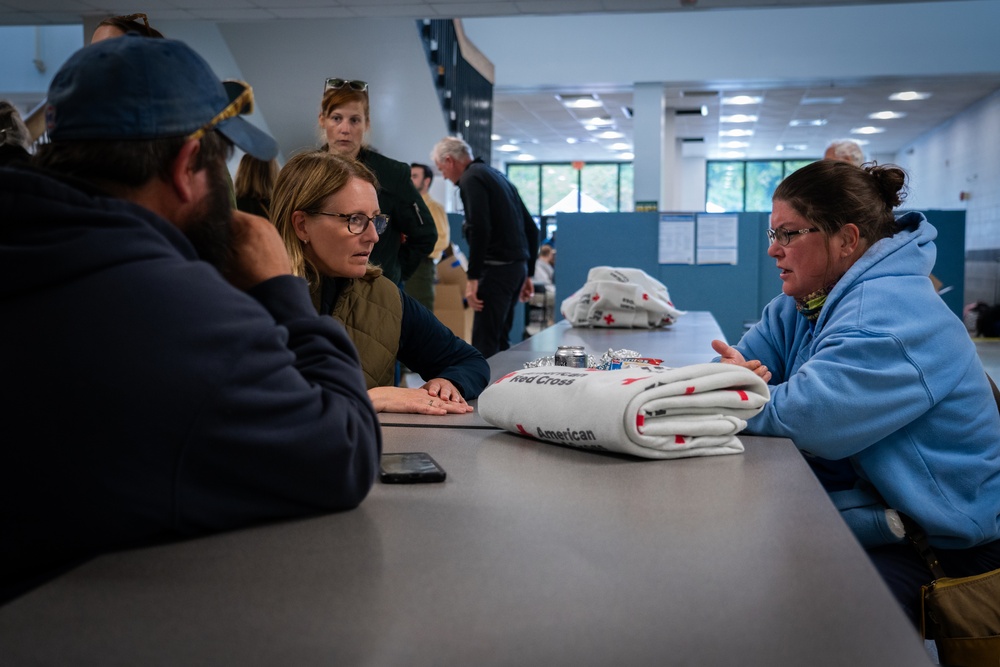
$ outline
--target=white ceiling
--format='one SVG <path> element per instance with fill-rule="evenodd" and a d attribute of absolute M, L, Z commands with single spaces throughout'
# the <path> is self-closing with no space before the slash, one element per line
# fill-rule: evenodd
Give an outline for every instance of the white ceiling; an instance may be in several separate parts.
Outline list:
<path fill-rule="evenodd" d="M 891 155 L 910 142 L 1000 88 L 1000 66 L 997 74 L 939 77 L 882 77 L 862 80 L 685 82 L 664 88 L 668 112 L 706 108 L 707 115 L 675 115 L 675 136 L 688 141 L 688 149 L 717 159 L 734 150 L 749 158 L 816 158 L 832 137 L 854 136 L 871 142 L 865 147 L 867 154 Z M 140 0 L 0 0 L 0 25 L 79 24 L 84 16 L 128 14 L 142 8 L 155 26 L 158 21 L 199 20 L 221 22 L 265 21 L 286 19 L 387 18 L 473 18 L 568 14 L 723 11 L 736 8 L 802 7 L 862 4 L 890 4 L 907 0 L 884 0 L 880 3 L 845 0 L 521 0 L 515 1 L 475 0 Z M 508 74 L 505 85 L 494 90 L 494 130 L 503 140 L 494 144 L 494 159 L 500 144 L 516 140 L 521 151 L 539 160 L 615 160 L 622 151 L 610 148 L 614 143 L 632 144 L 632 122 L 625 111 L 632 106 L 632 87 L 605 88 L 583 84 L 565 88 L 518 86 Z M 719 138 L 719 130 L 742 126 L 720 123 L 720 113 L 756 114 L 752 138 Z M 603 106 L 589 111 L 569 111 L 554 96 L 558 94 L 597 94 Z M 595 132 L 584 129 L 585 119 L 605 115 L 622 139 L 595 139 Z M 888 95 L 907 89 L 932 93 L 931 99 L 919 102 L 889 102 Z M 747 107 L 722 107 L 721 98 L 738 94 L 760 96 L 763 102 Z M 869 120 L 868 114 L 887 110 L 907 112 L 904 118 L 887 121 Z M 868 136 L 851 135 L 851 130 L 862 125 L 884 126 L 886 132 Z M 824 125 L 798 127 L 790 125 L 794 120 L 823 120 Z M 747 141 L 748 146 L 732 150 L 720 145 L 720 141 Z M 827 103 L 805 104 L 809 99 L 826 99 Z"/>
<path fill-rule="evenodd" d="M 685 151 L 713 158 L 774 158 L 795 159 L 820 157 L 832 138 L 853 138 L 861 141 L 868 157 L 894 155 L 899 149 L 1000 88 L 1000 76 L 981 75 L 962 77 L 889 77 L 859 81 L 733 83 L 714 85 L 694 81 L 687 85 L 665 87 L 665 103 L 669 113 L 675 110 L 675 136 L 686 142 Z M 574 87 L 562 89 L 526 91 L 499 90 L 495 92 L 493 132 L 502 139 L 494 144 L 494 157 L 499 144 L 516 141 L 521 152 L 541 160 L 566 159 L 568 138 L 581 143 L 572 144 L 573 159 L 589 161 L 614 160 L 621 151 L 611 147 L 620 142 L 631 145 L 632 121 L 624 110 L 632 106 L 632 90 L 601 92 L 599 88 Z M 584 93 L 595 93 L 604 106 L 589 110 L 568 110 L 555 95 Z M 607 116 L 624 139 L 597 139 L 597 132 L 585 130 L 587 120 L 596 116 Z M 926 101 L 890 102 L 890 94 L 903 91 L 918 91 L 932 94 Z M 761 103 L 745 106 L 722 105 L 722 100 L 739 95 L 762 97 Z M 756 123 L 722 123 L 719 118 L 736 114 L 757 115 Z M 869 114 L 883 111 L 904 112 L 906 117 L 883 121 L 869 118 Z M 752 137 L 719 137 L 719 131 L 752 128 Z M 852 134 L 851 130 L 866 126 L 882 127 L 884 132 L 871 135 Z M 790 125 L 794 121 L 821 121 L 822 125 Z M 689 114 L 706 106 L 706 116 Z M 725 142 L 740 142 L 748 145 L 727 147 Z"/>
<path fill-rule="evenodd" d="M 80 22 L 82 16 L 107 15 L 126 15 L 141 10 L 150 17 L 151 22 L 183 20 L 239 21 L 286 19 L 375 18 L 459 18 L 536 15 L 694 11 L 751 7 L 793 7 L 874 4 L 863 0 L 500 0 L 44 0 L 0 0 L 0 25 L 70 24 Z M 882 4 L 914 0 L 878 0 Z"/>

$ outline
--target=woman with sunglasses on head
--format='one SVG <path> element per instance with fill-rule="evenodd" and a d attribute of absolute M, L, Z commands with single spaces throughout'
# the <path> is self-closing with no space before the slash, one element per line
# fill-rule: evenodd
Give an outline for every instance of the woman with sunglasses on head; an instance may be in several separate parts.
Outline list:
<path fill-rule="evenodd" d="M 371 401 L 378 412 L 407 412 L 437 415 L 472 412 L 466 400 L 476 398 L 489 381 L 489 367 L 482 355 L 447 329 L 436 317 L 384 276 L 381 270 L 369 263 L 373 247 L 390 222 L 379 207 L 375 177 L 364 165 L 335 153 L 316 151 L 293 156 L 279 173 L 272 196 L 271 217 L 283 239 L 295 273 L 308 281 L 318 311 L 343 323 L 358 350 Z M 392 387 L 396 358 L 426 381 L 420 388 Z"/>
<path fill-rule="evenodd" d="M 163 34 L 150 25 L 146 14 L 142 13 L 110 17 L 99 23 L 92 36 L 91 43 L 95 43 L 107 39 L 120 37 L 126 34 L 133 33 L 146 37 L 157 38 L 164 38 Z"/>
<path fill-rule="evenodd" d="M 404 283 L 432 251 L 437 239 L 437 233 L 433 218 L 411 180 L 409 164 L 390 159 L 365 145 L 365 137 L 370 127 L 370 108 L 367 82 L 362 81 L 331 78 L 326 80 L 319 118 L 319 124 L 327 143 L 321 149 L 360 161 L 373 172 L 379 183 L 378 198 L 381 211 L 390 217 L 389 229 L 379 237 L 370 261 L 381 268 L 385 276 L 397 284 Z"/>
<path fill-rule="evenodd" d="M 814 467 L 844 517 L 901 604 L 917 621 L 921 586 L 934 579 L 929 567 L 903 535 L 907 516 L 923 529 L 948 577 L 975 575 L 1000 567 L 1000 413 L 974 345 L 960 319 L 943 303 L 928 277 L 936 259 L 935 230 L 917 211 L 894 216 L 905 195 L 906 173 L 893 165 L 861 167 L 826 159 L 799 169 L 780 183 L 773 196 L 768 254 L 779 268 L 784 291 L 765 308 L 761 320 L 734 346 L 713 342 L 723 362 L 746 366 L 770 382 L 771 401 L 748 425 L 749 432 L 792 439 Z"/>

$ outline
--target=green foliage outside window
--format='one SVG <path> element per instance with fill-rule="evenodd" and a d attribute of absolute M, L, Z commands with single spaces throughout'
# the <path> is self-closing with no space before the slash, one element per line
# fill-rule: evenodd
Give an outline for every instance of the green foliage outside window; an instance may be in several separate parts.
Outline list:
<path fill-rule="evenodd" d="M 706 212 L 742 212 L 744 208 L 745 180 L 744 171 L 744 163 L 737 161 L 710 161 L 707 165 Z"/>
<path fill-rule="evenodd" d="M 619 207 L 619 170 L 617 164 L 596 164 L 584 166 L 580 174 L 581 192 L 609 211 L 616 211 Z M 581 207 L 587 209 L 581 202 Z"/>
<path fill-rule="evenodd" d="M 576 169 L 569 163 L 507 164 L 506 176 L 517 188 L 529 212 L 534 216 L 538 217 L 551 207 L 563 202 L 559 210 L 580 211 L 581 193 L 609 211 L 634 211 L 634 172 L 632 163 L 587 163 L 580 169 Z M 583 210 L 590 210 L 584 205 Z"/>
<path fill-rule="evenodd" d="M 746 186 L 745 211 L 771 211 L 771 196 L 783 177 L 782 163 L 778 161 L 746 162 Z"/>
<path fill-rule="evenodd" d="M 619 188 L 619 210 L 622 212 L 634 212 L 634 167 L 632 163 L 625 163 L 620 165 Z"/>
<path fill-rule="evenodd" d="M 561 202 L 567 196 L 577 191 L 578 173 L 570 164 L 544 164 L 542 168 L 542 210 L 543 214 Z"/>
<path fill-rule="evenodd" d="M 525 205 L 531 215 L 536 217 L 540 215 L 540 165 L 516 165 L 507 166 L 507 177 L 518 190 Z"/>
<path fill-rule="evenodd" d="M 707 162 L 706 211 L 713 212 L 767 212 L 771 210 L 771 198 L 780 181 L 796 170 L 814 161 L 812 160 L 775 160 L 771 161 L 711 161 Z"/>

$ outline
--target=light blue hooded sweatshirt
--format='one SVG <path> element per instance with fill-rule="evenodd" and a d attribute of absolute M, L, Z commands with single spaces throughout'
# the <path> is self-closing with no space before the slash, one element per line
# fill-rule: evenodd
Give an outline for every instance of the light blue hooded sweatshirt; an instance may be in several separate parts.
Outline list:
<path fill-rule="evenodd" d="M 967 548 L 1000 538 L 1000 416 L 981 362 L 962 322 L 937 295 L 928 277 L 936 259 L 936 231 L 919 212 L 899 217 L 900 232 L 871 246 L 833 287 L 815 324 L 798 314 L 794 299 L 782 294 L 766 305 L 760 322 L 745 334 L 736 348 L 749 360 L 758 358 L 772 373 L 771 399 L 760 414 L 749 421 L 747 432 L 791 438 L 803 452 L 833 460 L 849 458 L 860 477 L 872 483 L 891 507 L 912 517 L 928 533 L 932 546 L 951 549 Z"/>

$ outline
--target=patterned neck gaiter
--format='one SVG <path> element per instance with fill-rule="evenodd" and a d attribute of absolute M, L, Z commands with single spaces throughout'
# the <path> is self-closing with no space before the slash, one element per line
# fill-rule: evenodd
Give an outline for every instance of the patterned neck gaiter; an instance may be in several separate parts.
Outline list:
<path fill-rule="evenodd" d="M 796 307 L 799 313 L 803 315 L 809 321 L 814 322 L 817 320 L 828 296 L 839 279 L 818 290 L 813 292 L 802 298 L 796 298 Z"/>

